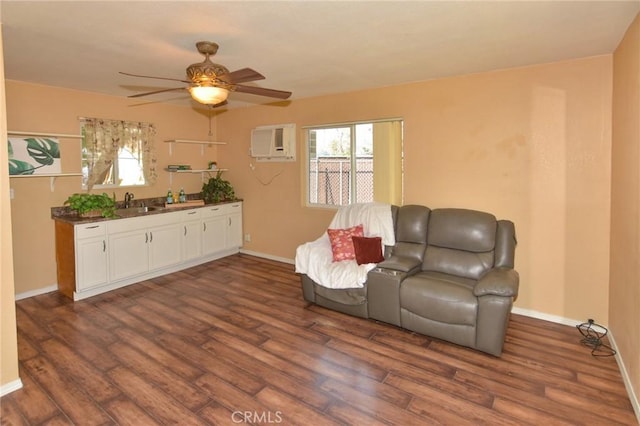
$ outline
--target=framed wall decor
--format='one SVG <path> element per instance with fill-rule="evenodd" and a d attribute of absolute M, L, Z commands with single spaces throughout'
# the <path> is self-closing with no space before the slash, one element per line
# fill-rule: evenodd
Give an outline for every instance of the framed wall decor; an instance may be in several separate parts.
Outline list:
<path fill-rule="evenodd" d="M 61 165 L 59 143 L 57 138 L 53 137 L 9 137 L 8 142 L 9 176 L 26 175 L 36 175 L 43 174 L 48 175 L 61 173 Z"/>

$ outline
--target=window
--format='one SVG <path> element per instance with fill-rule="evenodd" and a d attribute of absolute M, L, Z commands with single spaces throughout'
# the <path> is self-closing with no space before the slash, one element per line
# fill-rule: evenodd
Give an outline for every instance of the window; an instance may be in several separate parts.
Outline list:
<path fill-rule="evenodd" d="M 376 201 L 401 204 L 402 200 L 402 120 L 395 120 L 352 123 L 329 126 L 316 126 L 307 128 L 307 204 L 318 206 L 335 206 Z"/>
<path fill-rule="evenodd" d="M 82 121 L 82 170 L 83 176 L 82 185 L 89 190 L 94 187 L 103 188 L 152 184 L 155 180 L 155 153 L 153 147 L 153 138 L 155 131 L 153 124 L 87 118 Z"/>

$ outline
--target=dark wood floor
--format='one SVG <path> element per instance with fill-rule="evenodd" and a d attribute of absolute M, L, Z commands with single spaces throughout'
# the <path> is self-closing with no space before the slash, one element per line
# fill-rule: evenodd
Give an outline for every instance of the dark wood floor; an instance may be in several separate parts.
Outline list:
<path fill-rule="evenodd" d="M 637 424 L 614 358 L 594 358 L 581 343 L 577 329 L 513 314 L 502 358 L 497 358 L 380 323 L 347 316 L 304 303 L 293 266 L 244 255 L 237 255 L 74 303 L 54 292 L 17 302 L 20 375 L 25 387 L 0 399 L 2 425 L 111 424 L 283 424 L 316 425 L 339 424 L 368 425 L 382 424 L 519 425 L 590 425 Z"/>

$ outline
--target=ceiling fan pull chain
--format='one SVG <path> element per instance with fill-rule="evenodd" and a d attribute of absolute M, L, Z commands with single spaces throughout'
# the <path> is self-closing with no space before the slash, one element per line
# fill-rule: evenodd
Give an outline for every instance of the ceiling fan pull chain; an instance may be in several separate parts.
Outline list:
<path fill-rule="evenodd" d="M 213 106 L 209 105 L 208 104 L 209 114 L 209 124 L 208 135 L 210 139 L 212 136 L 211 123 Z"/>

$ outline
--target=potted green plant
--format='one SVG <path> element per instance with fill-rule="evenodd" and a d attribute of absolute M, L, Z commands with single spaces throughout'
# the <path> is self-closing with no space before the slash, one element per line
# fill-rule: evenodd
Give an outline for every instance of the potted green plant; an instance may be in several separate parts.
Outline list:
<path fill-rule="evenodd" d="M 207 182 L 203 184 L 202 191 L 202 196 L 206 203 L 215 203 L 224 201 L 235 200 L 235 193 L 233 188 L 229 181 L 222 179 L 223 170 L 218 170 L 215 177 L 211 177 Z"/>
<path fill-rule="evenodd" d="M 77 212 L 82 217 L 101 217 L 109 218 L 115 216 L 115 208 L 116 204 L 114 198 L 110 197 L 105 193 L 101 194 L 75 193 L 68 198 L 64 203 Z"/>

